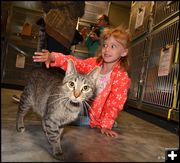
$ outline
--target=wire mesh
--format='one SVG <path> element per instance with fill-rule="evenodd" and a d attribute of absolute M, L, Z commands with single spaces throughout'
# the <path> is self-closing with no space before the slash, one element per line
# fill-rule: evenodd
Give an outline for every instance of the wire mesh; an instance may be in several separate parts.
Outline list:
<path fill-rule="evenodd" d="M 175 54 L 180 54 L 176 52 L 177 41 L 179 34 L 179 20 L 169 25 L 164 27 L 163 29 L 155 31 L 152 34 L 152 43 L 150 55 L 149 59 L 148 64 L 147 76 L 145 86 L 144 84 L 145 89 L 143 97 L 143 101 L 146 102 L 157 105 L 165 107 L 172 107 L 173 103 L 173 98 L 177 98 L 178 101 L 178 97 L 174 97 L 174 82 L 175 78 L 178 79 L 179 73 L 179 62 L 175 63 L 174 64 Z M 159 66 L 160 55 L 162 48 L 166 47 L 168 45 L 173 45 L 174 47 L 173 58 L 173 62 L 171 66 L 170 71 L 168 75 L 160 76 L 158 76 L 158 72 Z M 178 85 L 179 87 L 179 81 L 177 84 L 176 91 L 175 89 L 177 96 L 179 91 Z M 177 102 L 176 109 L 178 109 L 179 103 L 180 102 Z"/>

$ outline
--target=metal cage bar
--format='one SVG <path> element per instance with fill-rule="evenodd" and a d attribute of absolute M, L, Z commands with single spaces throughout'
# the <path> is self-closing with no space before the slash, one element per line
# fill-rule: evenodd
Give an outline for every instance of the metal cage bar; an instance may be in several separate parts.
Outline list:
<path fill-rule="evenodd" d="M 154 22 L 154 26 L 156 26 L 165 21 L 171 17 L 179 12 L 179 1 L 155 1 Z"/>
<path fill-rule="evenodd" d="M 179 20 L 178 20 L 158 30 L 157 30 L 152 33 L 152 43 L 150 55 L 148 64 L 147 77 L 145 85 L 144 84 L 145 89 L 144 94 L 142 99 L 144 103 L 145 102 L 156 105 L 166 107 L 172 107 L 173 103 L 174 93 L 174 80 L 175 76 L 178 80 L 179 73 L 178 66 L 179 68 L 179 63 L 176 64 L 172 63 L 170 73 L 166 76 L 158 76 L 158 69 L 159 65 L 160 53 L 161 49 L 167 45 L 169 45 L 173 44 L 174 46 L 173 60 L 174 62 L 175 52 L 176 54 L 175 48 L 177 40 L 177 38 L 179 35 L 179 27 L 178 29 Z M 176 110 L 178 108 L 179 102 L 177 102 Z M 180 89 L 177 89 L 177 95 Z M 179 87 L 179 82 L 178 85 Z"/>
<path fill-rule="evenodd" d="M 141 73 L 143 65 L 144 51 L 146 43 L 146 40 L 144 39 L 140 41 L 135 44 L 133 44 L 129 50 L 130 66 L 130 71 L 131 83 L 132 83 L 130 88 L 129 95 L 129 99 L 137 100 L 139 96 L 139 82 L 141 77 Z"/>

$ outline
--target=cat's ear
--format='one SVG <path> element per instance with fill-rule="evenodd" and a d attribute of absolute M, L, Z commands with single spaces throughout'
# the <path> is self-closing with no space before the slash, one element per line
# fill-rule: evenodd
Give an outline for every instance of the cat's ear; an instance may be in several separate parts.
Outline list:
<path fill-rule="evenodd" d="M 88 76 L 91 80 L 96 81 L 96 80 L 98 76 L 100 71 L 100 67 L 95 67 L 92 71 L 88 73 Z"/>
<path fill-rule="evenodd" d="M 67 61 L 67 65 L 66 76 L 69 75 L 71 75 L 77 73 L 76 69 L 72 60 L 71 59 Z"/>

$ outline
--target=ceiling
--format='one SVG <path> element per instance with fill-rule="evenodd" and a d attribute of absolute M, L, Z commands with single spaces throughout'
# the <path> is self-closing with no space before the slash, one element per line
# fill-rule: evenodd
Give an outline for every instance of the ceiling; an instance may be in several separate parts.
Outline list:
<path fill-rule="evenodd" d="M 132 1 L 111 1 L 112 3 L 123 6 L 130 8 L 131 6 Z"/>

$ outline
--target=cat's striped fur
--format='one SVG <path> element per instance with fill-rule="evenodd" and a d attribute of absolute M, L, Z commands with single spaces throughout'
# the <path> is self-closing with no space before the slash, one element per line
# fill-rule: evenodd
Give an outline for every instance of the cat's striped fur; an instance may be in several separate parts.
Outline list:
<path fill-rule="evenodd" d="M 63 82 L 60 77 L 55 76 L 49 72 L 43 69 L 34 71 L 29 79 L 29 81 L 24 90 L 21 96 L 18 110 L 17 115 L 17 120 L 16 127 L 18 132 L 23 132 L 25 128 L 23 121 L 24 117 L 30 108 L 31 108 L 42 117 L 42 123 L 43 129 L 48 139 L 48 140 L 52 147 L 54 157 L 57 159 L 62 159 L 62 152 L 60 140 L 63 129 L 65 125 L 70 123 L 76 119 L 81 111 L 83 105 L 85 105 L 86 101 L 92 97 L 95 91 L 95 79 L 97 76 L 98 68 L 93 69 L 90 73 L 86 75 L 78 74 L 75 69 L 73 63 L 70 59 L 68 62 L 68 66 L 65 77 L 64 76 Z"/>

